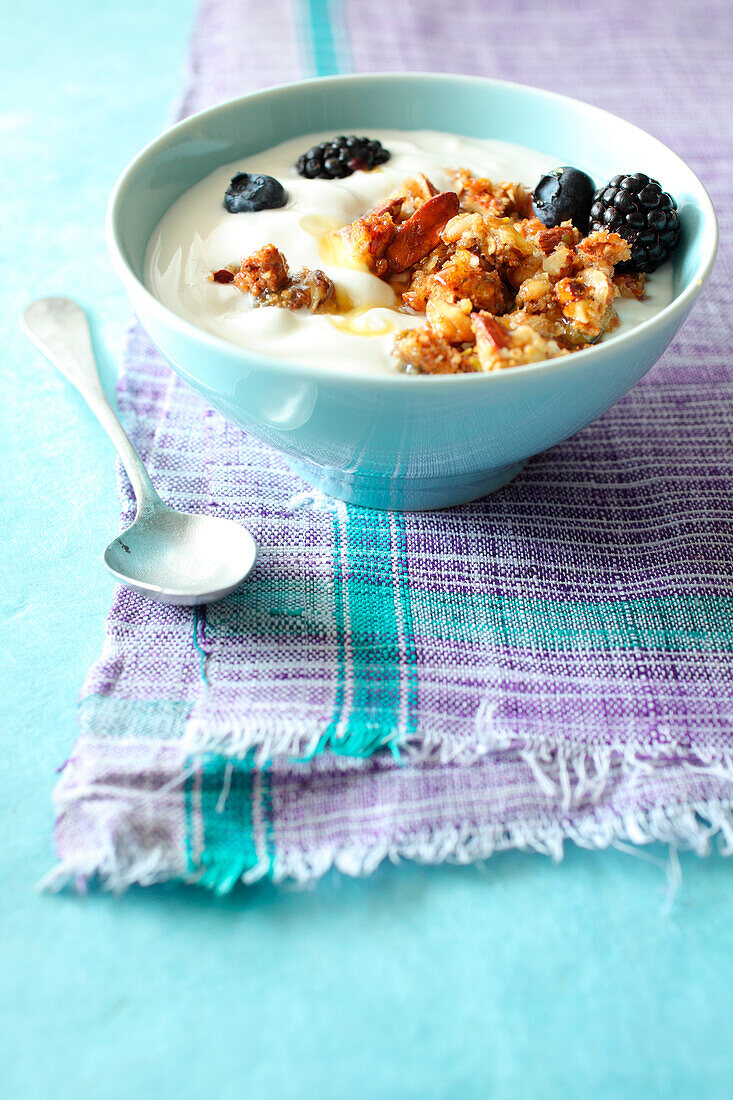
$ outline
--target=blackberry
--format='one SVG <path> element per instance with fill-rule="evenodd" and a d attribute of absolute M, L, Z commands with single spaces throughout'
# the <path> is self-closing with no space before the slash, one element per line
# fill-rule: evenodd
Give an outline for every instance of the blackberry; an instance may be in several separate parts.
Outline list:
<path fill-rule="evenodd" d="M 533 207 L 535 215 L 548 227 L 554 227 L 569 219 L 577 229 L 584 232 L 587 227 L 595 186 L 593 180 L 585 173 L 569 165 L 554 169 L 542 177 L 533 193 Z"/>
<path fill-rule="evenodd" d="M 288 199 L 287 193 L 277 179 L 266 175 L 253 175 L 246 173 L 239 173 L 232 178 L 224 197 L 224 206 L 230 213 L 249 212 L 278 208 L 285 205 Z"/>
<path fill-rule="evenodd" d="M 339 179 L 347 177 L 357 170 L 368 170 L 384 163 L 390 158 L 390 152 L 384 148 L 378 140 L 362 137 L 341 135 L 308 150 L 300 156 L 296 165 L 298 173 L 308 179 Z"/>
<path fill-rule="evenodd" d="M 659 183 L 641 172 L 628 175 L 619 174 L 594 193 L 590 214 L 590 230 L 604 229 L 617 233 L 627 241 L 632 249 L 630 261 L 617 265 L 617 272 L 652 272 L 670 257 L 680 238 L 680 221 L 675 200 L 661 188 Z"/>

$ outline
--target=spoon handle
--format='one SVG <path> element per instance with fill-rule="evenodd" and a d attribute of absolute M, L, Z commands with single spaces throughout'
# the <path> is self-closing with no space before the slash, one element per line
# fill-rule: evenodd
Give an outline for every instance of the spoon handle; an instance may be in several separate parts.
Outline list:
<path fill-rule="evenodd" d="M 84 311 L 72 300 L 59 297 L 36 300 L 26 308 L 21 317 L 21 324 L 27 335 L 57 368 L 79 391 L 113 442 L 131 482 L 136 497 L 138 514 L 160 502 L 141 459 L 104 394 L 92 348 L 89 326 Z"/>

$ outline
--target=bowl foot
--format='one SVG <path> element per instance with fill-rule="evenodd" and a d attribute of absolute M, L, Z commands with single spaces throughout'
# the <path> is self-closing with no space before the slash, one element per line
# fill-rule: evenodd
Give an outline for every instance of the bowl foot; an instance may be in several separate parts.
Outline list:
<path fill-rule="evenodd" d="M 454 506 L 479 499 L 499 489 L 516 477 L 525 464 L 525 460 L 472 475 L 458 475 L 439 477 L 411 478 L 403 477 L 385 478 L 335 470 L 293 458 L 287 458 L 291 469 L 315 488 L 328 495 L 361 507 L 394 511 L 431 510 Z"/>

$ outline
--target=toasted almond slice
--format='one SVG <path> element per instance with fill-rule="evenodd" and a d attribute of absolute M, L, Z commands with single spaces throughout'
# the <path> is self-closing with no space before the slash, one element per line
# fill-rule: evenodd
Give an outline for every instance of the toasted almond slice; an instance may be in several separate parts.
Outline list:
<path fill-rule="evenodd" d="M 378 218 L 386 214 L 393 218 L 397 217 L 405 200 L 405 196 L 400 194 L 396 194 L 385 201 L 385 202 L 370 210 L 363 220 L 367 220 L 370 218 Z"/>
<path fill-rule="evenodd" d="M 480 312 L 473 315 L 473 323 L 476 339 L 479 344 L 483 342 L 496 349 L 505 348 L 510 345 L 509 335 L 504 327 L 498 323 L 494 317 L 485 312 Z"/>
<path fill-rule="evenodd" d="M 456 193 L 448 191 L 437 194 L 422 204 L 408 220 L 400 228 L 387 249 L 386 255 L 391 271 L 397 273 L 407 270 L 422 259 L 440 243 L 440 232 L 446 224 L 459 211 L 459 201 Z"/>
<path fill-rule="evenodd" d="M 539 247 L 546 257 L 561 243 L 569 243 L 563 239 L 569 235 L 566 227 L 561 225 L 555 227 L 543 229 L 538 233 L 536 238 Z"/>

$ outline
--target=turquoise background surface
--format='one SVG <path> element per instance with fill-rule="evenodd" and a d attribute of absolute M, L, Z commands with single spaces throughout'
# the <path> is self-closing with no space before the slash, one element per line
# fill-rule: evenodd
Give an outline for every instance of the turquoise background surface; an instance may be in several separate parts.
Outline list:
<path fill-rule="evenodd" d="M 102 227 L 106 195 L 128 158 L 163 126 L 176 91 L 193 10 L 192 0 L 130 0 L 122 6 L 65 0 L 40 8 L 1 3 L 5 42 L 0 109 L 4 352 L 1 384 L 3 517 L 12 524 L 0 578 L 3 623 L 0 702 L 4 748 L 0 808 L 0 1097 L 6 1100 L 249 1098 L 550 1098 L 728 1098 L 732 1090 L 733 861 L 681 856 L 682 883 L 675 893 L 667 851 L 586 853 L 571 849 L 558 867 L 544 857 L 513 853 L 496 857 L 483 868 L 384 868 L 365 881 L 331 877 L 309 892 L 255 886 L 222 900 L 179 887 L 131 891 L 123 898 L 39 895 L 35 885 L 53 864 L 51 790 L 75 737 L 75 703 L 86 670 L 98 654 L 113 586 L 101 567 L 100 553 L 117 524 L 113 451 L 76 394 L 26 343 L 15 322 L 20 308 L 35 296 L 59 293 L 77 297 L 93 314 L 109 384 L 130 308 L 106 258 Z"/>

